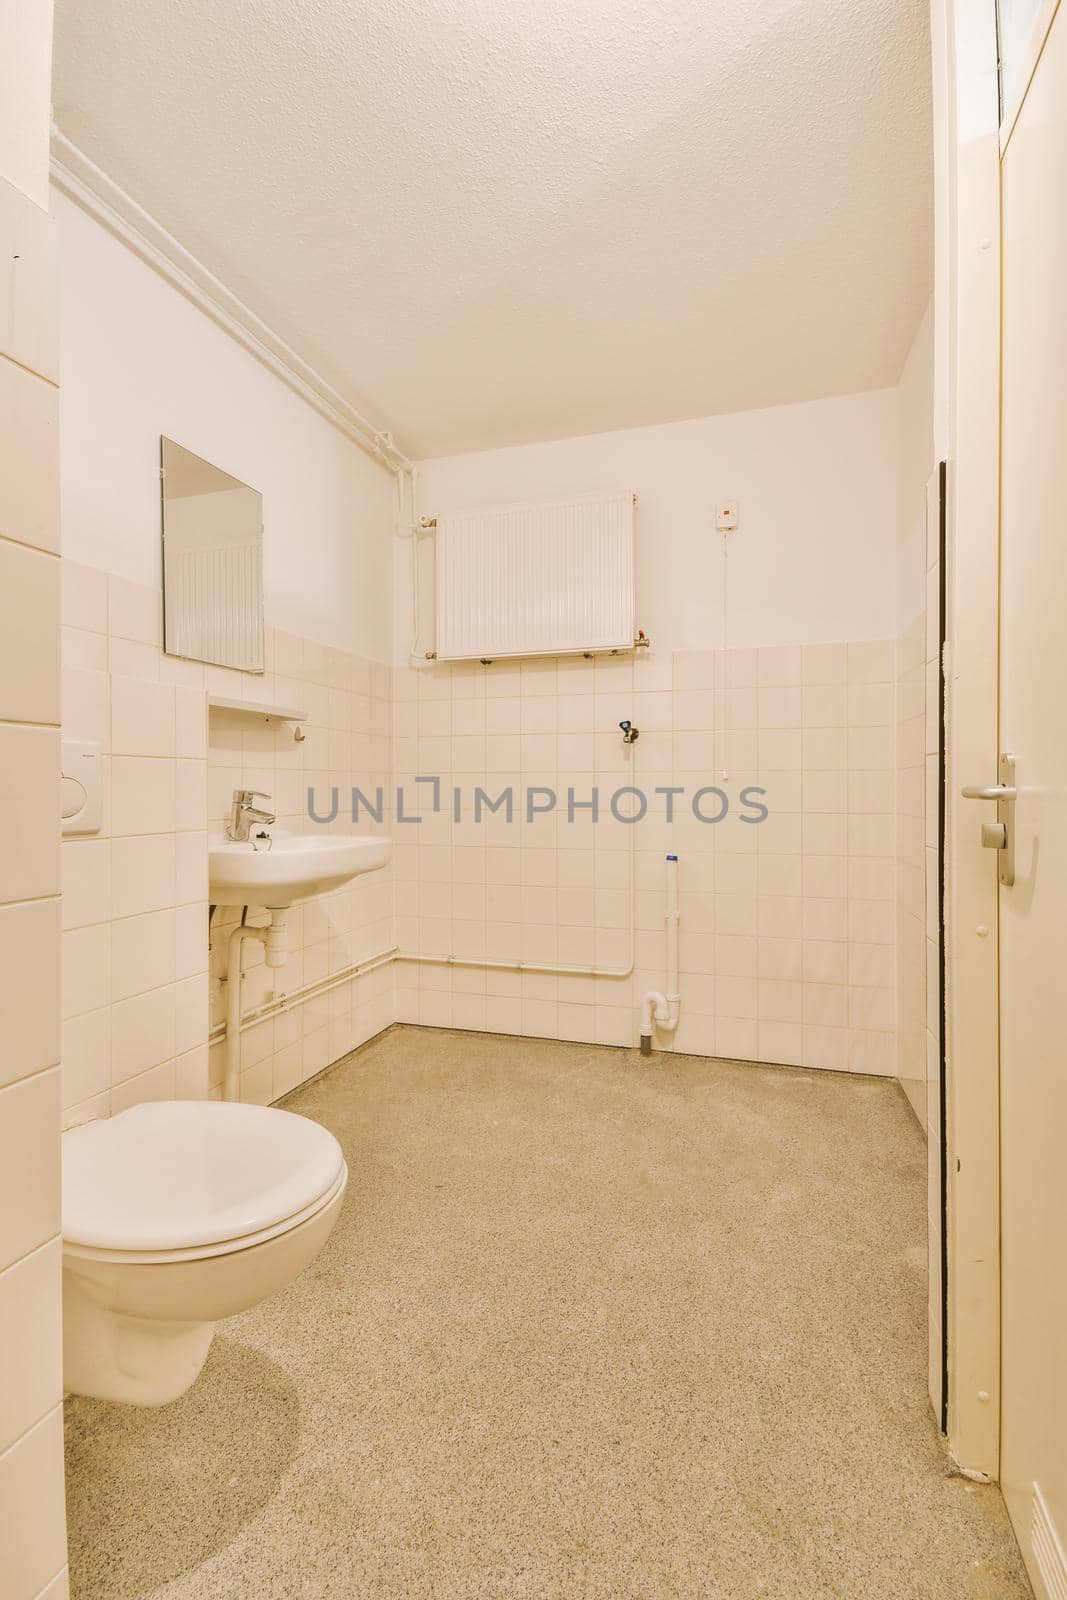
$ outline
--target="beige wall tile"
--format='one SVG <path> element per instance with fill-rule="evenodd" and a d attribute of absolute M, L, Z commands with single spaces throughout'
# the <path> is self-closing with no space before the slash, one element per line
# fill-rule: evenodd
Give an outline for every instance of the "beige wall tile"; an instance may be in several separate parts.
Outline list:
<path fill-rule="evenodd" d="M 0 1273 L 0 1368 L 6 1380 L 0 1387 L 0 1454 L 62 1400 L 61 1281 L 61 1242 L 56 1238 Z"/>
<path fill-rule="evenodd" d="M 12 1263 L 52 1238 L 59 1230 L 59 1068 L 52 1068 L 0 1090 L 0 1262 Z"/>
<path fill-rule="evenodd" d="M 110 728 L 109 705 L 109 681 L 106 671 L 81 669 L 64 664 L 61 676 L 62 694 L 61 716 L 64 735 L 70 738 L 98 741 L 105 752 L 109 749 Z"/>
<path fill-rule="evenodd" d="M 5 358 L 0 358 L 0 536 L 58 555 L 59 534 L 58 391 L 50 383 Z"/>
<path fill-rule="evenodd" d="M 805 645 L 802 650 L 802 682 L 806 685 L 839 685 L 847 682 L 847 645 L 843 644 Z"/>
<path fill-rule="evenodd" d="M 72 838 L 63 839 L 61 849 L 62 905 L 62 924 L 65 929 L 77 928 L 109 920 L 111 913 L 111 888 L 110 841 L 106 839 Z"/>
<path fill-rule="evenodd" d="M 16 901 L 58 894 L 60 883 L 58 808 L 59 732 L 53 729 L 8 724 L 0 726 L 0 881 L 5 899 Z"/>
<path fill-rule="evenodd" d="M 110 1084 L 111 1066 L 111 1007 L 109 1003 L 95 1010 L 69 1019 L 62 1026 L 61 1096 L 63 1108 L 67 1109 L 107 1090 Z"/>
<path fill-rule="evenodd" d="M 175 847 L 175 904 L 179 906 L 207 900 L 209 891 L 208 876 L 208 837 L 205 831 L 178 832 L 174 835 Z"/>
<path fill-rule="evenodd" d="M 51 102 L 53 20 L 51 6 L 9 5 L 3 10 L 5 63 L 4 92 L 0 99 L 0 170 L 11 184 L 43 208 L 49 205 L 49 151 L 48 130 Z"/>
<path fill-rule="evenodd" d="M 848 680 L 850 684 L 861 683 L 892 683 L 895 678 L 896 645 L 894 640 L 876 640 L 850 643 L 848 647 Z"/>
<path fill-rule="evenodd" d="M 62 620 L 64 625 L 100 633 L 108 633 L 108 581 L 106 573 L 64 558 L 62 562 Z"/>
<path fill-rule="evenodd" d="M 175 898 L 175 834 L 164 833 L 113 838 L 111 849 L 111 896 L 112 914 L 117 919 L 162 910 L 173 905 Z"/>
<path fill-rule="evenodd" d="M 62 936 L 62 1015 L 64 1019 L 97 1009 L 110 999 L 110 984 L 111 923 L 106 923 L 66 932 Z"/>
<path fill-rule="evenodd" d="M 169 1100 L 176 1097 L 176 1067 L 172 1059 L 114 1086 L 111 1097 L 111 1109 L 113 1116 L 132 1106 L 150 1101 Z"/>
<path fill-rule="evenodd" d="M 117 676 L 142 679 L 150 681 L 159 681 L 161 677 L 161 657 L 158 648 L 154 645 L 109 635 L 109 668 Z"/>
<path fill-rule="evenodd" d="M 162 642 L 162 599 L 160 590 L 109 575 L 109 631 L 114 638 L 160 647 Z"/>
<path fill-rule="evenodd" d="M 49 214 L 0 177 L 0 354 L 54 383 L 58 383 L 59 368 L 57 255 L 55 225 Z"/>
<path fill-rule="evenodd" d="M 142 834 L 168 834 L 173 832 L 175 812 L 175 762 L 166 759 L 122 756 L 113 758 L 111 768 L 111 831 L 114 836 Z"/>
<path fill-rule="evenodd" d="M 174 991 L 175 1021 L 175 1054 L 180 1057 L 206 1043 L 208 1033 L 209 995 L 208 975 L 205 971 L 176 983 Z"/>
<path fill-rule="evenodd" d="M 207 1097 L 209 1084 L 209 1047 L 204 1043 L 178 1056 L 175 1062 L 175 1072 L 174 1093 L 177 1098 L 200 1099 Z"/>
<path fill-rule="evenodd" d="M 209 954 L 208 945 L 208 908 L 205 903 L 181 906 L 174 912 L 175 932 L 175 978 L 181 980 L 207 971 Z"/>
<path fill-rule="evenodd" d="M 173 909 L 115 921 L 112 926 L 111 998 L 114 1003 L 172 983 L 175 977 L 175 934 Z"/>
<path fill-rule="evenodd" d="M 117 1003 L 112 1008 L 111 1031 L 111 1083 L 115 1085 L 172 1059 L 175 1053 L 175 990 L 172 984 Z"/>
<path fill-rule="evenodd" d="M 89 630 L 64 625 L 61 630 L 60 653 L 63 667 L 100 672 L 106 672 L 108 665 L 108 652 L 106 636 Z"/>
<path fill-rule="evenodd" d="M 19 67 L 0 113 L 3 172 L 27 188 L 35 204 L 7 181 L 0 181 L 0 588 L 0 718 L 59 723 L 59 488 L 55 383 L 58 373 L 56 242 L 47 191 L 51 6 L 4 8 L 3 45 Z M 34 1070 L 58 1054 L 59 978 L 59 900 L 41 899 L 0 909 L 0 1014 L 5 1022 L 0 1082 L 33 1072 L 0 1091 L 0 1267 L 42 1244 L 58 1229 L 59 1169 L 58 1069 Z M 4 1541 L 0 1586 L 6 1600 L 33 1600 L 51 1585 L 66 1565 L 61 1414 L 57 1407 L 4 1451 L 11 1435 L 31 1422 L 49 1398 L 58 1401 L 58 1273 L 53 1250 L 47 1294 L 33 1263 L 24 1263 L 0 1278 L 0 1528 L 18 1527 L 18 1539 Z M 7 841 L 12 827 L 26 830 L 26 859 L 14 864 L 6 847 L 0 848 L 0 895 L 54 893 L 53 876 L 58 870 L 58 736 L 28 728 L 37 735 L 32 745 L 6 737 L 0 750 L 0 832 Z"/>
<path fill-rule="evenodd" d="M 182 831 L 194 831 L 205 830 L 207 823 L 207 763 L 202 760 L 177 760 L 175 774 L 175 828 Z"/>
<path fill-rule="evenodd" d="M 207 754 L 207 710 L 205 693 L 198 688 L 178 687 L 175 691 L 176 755 L 185 758 L 204 759 Z"/>
<path fill-rule="evenodd" d="M 63 1476 L 63 1429 L 61 1408 L 57 1407 L 0 1457 L 0 1526 L 18 1528 L 18 1539 L 5 1542 L 4 1600 L 35 1600 L 64 1567 L 66 1560 L 65 1519 Z"/>
<path fill-rule="evenodd" d="M 4 1020 L 3 1050 L 0 1054 L 0 1083 L 9 1082 L 54 1064 L 59 1059 L 59 1015 L 60 983 L 58 953 L 60 910 L 59 900 L 45 900 L 0 907 L 0 1013 Z"/>
<path fill-rule="evenodd" d="M 111 749 L 114 755 L 169 757 L 174 755 L 175 730 L 174 686 L 144 679 L 111 676 Z"/>

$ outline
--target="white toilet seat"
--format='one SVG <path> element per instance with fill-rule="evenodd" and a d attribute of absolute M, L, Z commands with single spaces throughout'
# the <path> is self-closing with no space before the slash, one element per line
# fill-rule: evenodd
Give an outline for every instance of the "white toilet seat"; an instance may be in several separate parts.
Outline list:
<path fill-rule="evenodd" d="M 172 1101 L 141 1104 L 113 1117 L 69 1130 L 63 1137 L 62 1231 L 66 1253 L 80 1258 L 146 1262 L 176 1261 L 226 1254 L 263 1242 L 315 1215 L 344 1186 L 347 1171 L 339 1144 L 329 1131 L 309 1119 L 271 1107 L 222 1102 Z"/>
<path fill-rule="evenodd" d="M 319 1254 L 340 1213 L 348 1175 L 341 1148 L 334 1136 L 312 1120 L 273 1108 L 236 1103 L 171 1101 L 139 1105 L 110 1119 L 72 1129 L 63 1135 L 64 1374 L 71 1392 L 114 1401 L 160 1406 L 180 1397 L 195 1380 L 207 1356 L 216 1322 L 244 1311 L 287 1286 Z"/>
<path fill-rule="evenodd" d="M 79 1245 L 64 1238 L 64 1255 L 69 1259 L 136 1265 L 160 1265 L 199 1260 L 236 1253 L 266 1242 L 303 1224 L 331 1205 L 335 1198 L 344 1191 L 348 1175 L 347 1166 L 343 1164 L 342 1169 L 332 1187 L 315 1202 L 292 1216 L 281 1219 L 272 1226 L 251 1234 L 197 1246 L 154 1251 L 144 1250 L 139 1251 Z"/>

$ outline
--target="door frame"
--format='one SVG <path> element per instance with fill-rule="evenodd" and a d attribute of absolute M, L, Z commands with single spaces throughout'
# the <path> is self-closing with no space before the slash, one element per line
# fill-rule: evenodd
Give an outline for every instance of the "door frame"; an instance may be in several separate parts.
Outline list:
<path fill-rule="evenodd" d="M 1003 156 L 1013 131 L 1047 38 L 1059 7 L 1060 0 L 1040 0 L 1031 25 L 1023 57 L 1024 66 L 1010 94 L 1002 99 L 1000 137 L 1000 152 Z"/>
<path fill-rule="evenodd" d="M 947 1392 L 942 1397 L 950 1451 L 962 1471 L 979 1479 L 996 1478 L 999 1465 L 1000 1339 L 999 1196 L 998 888 L 994 857 L 979 847 L 976 813 L 958 794 L 962 783 L 994 783 L 997 770 L 997 719 L 999 516 L 1000 227 L 999 110 L 995 0 L 932 0 L 935 172 L 935 458 L 947 461 L 945 698 L 946 704 L 945 851 L 946 1125 L 945 1146 Z M 940 1326 L 941 1304 L 931 1306 L 932 1324 Z"/>

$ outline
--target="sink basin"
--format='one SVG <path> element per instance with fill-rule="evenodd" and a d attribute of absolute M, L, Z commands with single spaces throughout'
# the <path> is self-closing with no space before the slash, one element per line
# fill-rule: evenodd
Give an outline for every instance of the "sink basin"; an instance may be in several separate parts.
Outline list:
<path fill-rule="evenodd" d="M 282 909 L 298 901 L 334 890 L 356 876 L 387 864 L 391 853 L 391 842 L 388 838 L 366 837 L 304 836 L 275 831 L 269 850 L 262 842 L 257 850 L 250 842 L 235 842 L 219 835 L 209 838 L 209 887 L 213 904 L 261 906 L 270 909 Z"/>

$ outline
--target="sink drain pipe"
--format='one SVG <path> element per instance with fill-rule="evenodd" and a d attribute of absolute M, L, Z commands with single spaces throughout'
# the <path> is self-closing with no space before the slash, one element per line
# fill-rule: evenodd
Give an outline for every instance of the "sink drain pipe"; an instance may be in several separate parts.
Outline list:
<path fill-rule="evenodd" d="M 665 1032 L 673 1033 L 678 1026 L 680 1009 L 678 958 L 678 941 L 679 919 L 677 876 L 678 858 L 676 854 L 668 854 L 665 859 L 666 889 L 665 933 L 666 939 L 666 994 L 658 991 L 647 991 L 641 1003 L 640 1040 L 641 1055 L 651 1056 L 653 1023 Z"/>
<path fill-rule="evenodd" d="M 278 968 L 286 964 L 289 955 L 288 908 L 270 910 L 271 922 L 265 927 L 249 926 L 246 921 L 248 906 L 242 909 L 242 921 L 230 934 L 227 953 L 227 1005 L 223 1097 L 227 1102 L 240 1100 L 242 987 L 243 971 L 243 948 L 245 940 L 254 940 L 263 943 L 266 965 L 271 968 Z"/>

